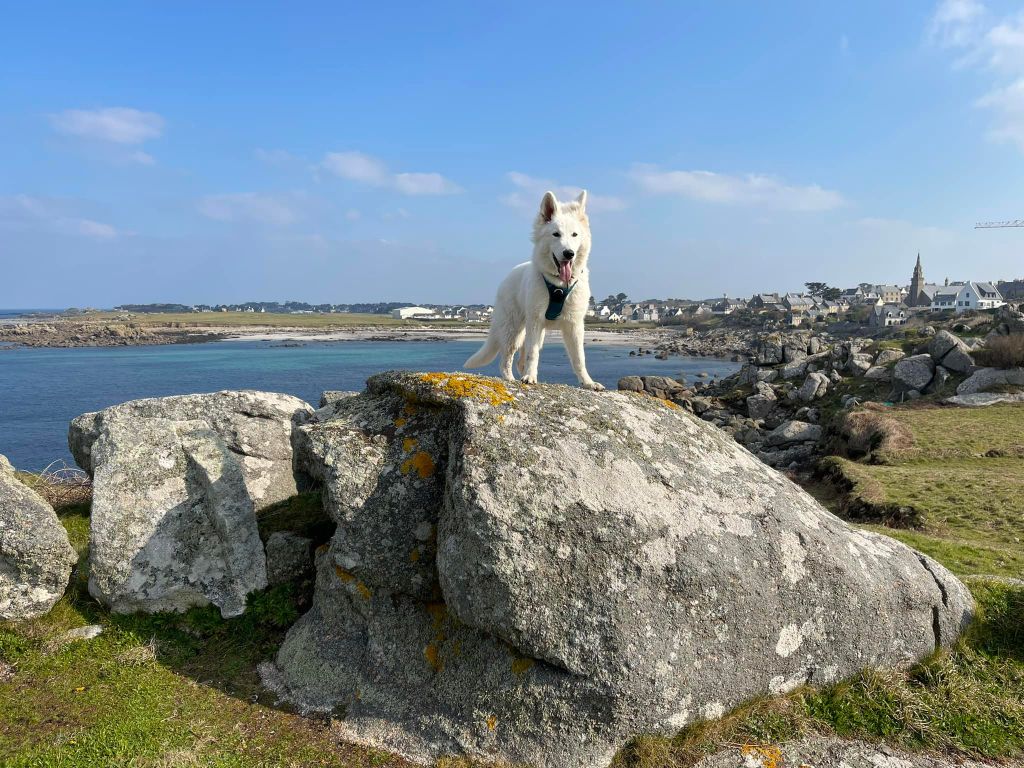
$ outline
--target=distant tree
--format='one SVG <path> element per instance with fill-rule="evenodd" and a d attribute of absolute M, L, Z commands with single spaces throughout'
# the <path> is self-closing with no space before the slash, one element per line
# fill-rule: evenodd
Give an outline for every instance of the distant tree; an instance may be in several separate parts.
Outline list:
<path fill-rule="evenodd" d="M 806 282 L 805 287 L 808 293 L 812 295 L 821 295 L 828 287 L 827 283 L 821 282 Z"/>
<path fill-rule="evenodd" d="M 628 300 L 628 295 L 620 292 L 615 297 L 618 302 L 624 302 Z"/>
<path fill-rule="evenodd" d="M 834 301 L 839 299 L 842 294 L 842 290 L 838 288 L 832 287 L 827 287 L 822 293 L 823 298 L 830 301 Z"/>

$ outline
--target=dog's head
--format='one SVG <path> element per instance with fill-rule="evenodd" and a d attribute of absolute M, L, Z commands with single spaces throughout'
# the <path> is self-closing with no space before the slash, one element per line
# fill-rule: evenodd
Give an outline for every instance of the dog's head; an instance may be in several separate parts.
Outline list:
<path fill-rule="evenodd" d="M 533 230 L 534 253 L 533 260 L 538 269 L 553 283 L 567 285 L 585 269 L 591 243 L 591 236 L 586 209 L 587 193 L 583 190 L 574 202 L 560 203 L 552 192 L 548 191 L 543 196 Z"/>

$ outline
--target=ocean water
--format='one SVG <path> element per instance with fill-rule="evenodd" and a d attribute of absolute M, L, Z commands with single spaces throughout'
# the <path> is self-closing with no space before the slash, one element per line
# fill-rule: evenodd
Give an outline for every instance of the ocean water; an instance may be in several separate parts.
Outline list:
<path fill-rule="evenodd" d="M 391 369 L 456 371 L 480 343 L 476 341 L 373 342 L 369 341 L 309 342 L 301 346 L 281 346 L 279 342 L 226 341 L 201 344 L 113 348 L 23 349 L 0 351 L 0 451 L 18 468 L 37 472 L 57 459 L 73 464 L 66 442 L 68 423 L 76 415 L 137 398 L 238 389 L 254 389 L 290 393 L 316 405 L 323 390 L 362 390 L 369 375 Z M 613 390 L 620 376 L 657 374 L 675 377 L 684 373 L 692 382 L 700 371 L 724 377 L 738 369 L 738 364 L 717 359 L 697 358 L 672 358 L 662 361 L 649 356 L 630 357 L 628 347 L 587 345 L 587 362 L 591 376 Z M 575 384 L 575 379 L 561 343 L 554 342 L 544 346 L 539 373 L 543 382 Z M 496 363 L 478 372 L 496 376 Z"/>

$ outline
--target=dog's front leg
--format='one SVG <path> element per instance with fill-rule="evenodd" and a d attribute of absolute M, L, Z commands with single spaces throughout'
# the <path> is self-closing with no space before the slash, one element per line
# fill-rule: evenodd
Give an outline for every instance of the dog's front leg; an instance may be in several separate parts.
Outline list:
<path fill-rule="evenodd" d="M 539 355 L 544 342 L 545 332 L 543 321 L 538 322 L 534 320 L 527 323 L 525 340 L 523 349 L 524 369 L 521 381 L 526 384 L 536 384 L 538 380 Z"/>
<path fill-rule="evenodd" d="M 570 362 L 577 377 L 581 387 L 596 391 L 600 391 L 606 389 L 603 385 L 592 380 L 586 368 L 584 349 L 584 329 L 582 323 L 567 323 L 562 330 L 564 343 Z"/>

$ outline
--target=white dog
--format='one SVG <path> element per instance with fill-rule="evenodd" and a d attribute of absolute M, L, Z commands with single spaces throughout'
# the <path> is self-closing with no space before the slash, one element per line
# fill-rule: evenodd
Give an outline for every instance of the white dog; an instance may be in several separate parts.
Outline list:
<path fill-rule="evenodd" d="M 483 347 L 465 362 L 466 369 L 488 365 L 500 354 L 500 372 L 503 379 L 514 380 L 512 364 L 517 351 L 523 348 L 519 363 L 521 382 L 529 384 L 537 384 L 539 357 L 547 329 L 560 329 L 570 362 L 581 386 L 593 390 L 604 390 L 603 385 L 592 380 L 586 369 L 584 354 L 584 321 L 590 298 L 589 276 L 587 267 L 591 238 L 586 209 L 587 194 L 584 190 L 574 202 L 560 203 L 551 191 L 544 194 L 534 226 L 532 238 L 534 245 L 532 260 L 516 266 L 499 286 L 488 338 Z"/>

